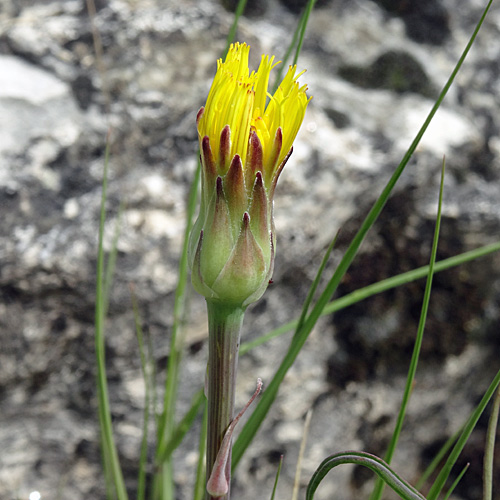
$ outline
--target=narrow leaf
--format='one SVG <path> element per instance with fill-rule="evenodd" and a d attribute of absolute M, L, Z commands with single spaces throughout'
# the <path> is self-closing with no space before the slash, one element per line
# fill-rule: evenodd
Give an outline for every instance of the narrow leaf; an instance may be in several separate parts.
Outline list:
<path fill-rule="evenodd" d="M 337 233 L 335 237 L 331 242 L 328 247 L 326 251 L 314 280 L 310 288 L 302 309 L 301 315 L 298 321 L 296 328 L 296 333 L 299 331 L 303 324 L 306 316 L 309 310 L 310 305 L 313 299 L 331 253 L 335 245 L 338 238 L 339 233 Z"/>
<path fill-rule="evenodd" d="M 150 373 L 150 359 L 146 355 L 144 343 L 144 337 L 139 312 L 138 306 L 135 294 L 132 285 L 130 287 L 135 326 L 141 362 L 141 368 L 145 389 L 144 404 L 143 425 L 140 452 L 137 493 L 137 500 L 145 500 L 146 490 L 146 469 L 148 445 L 148 431 L 150 412 L 150 396 L 152 383 Z"/>
<path fill-rule="evenodd" d="M 443 499 L 444 500 L 448 500 L 451 495 L 468 469 L 470 465 L 471 464 L 467 463 L 458 476 Z"/>
<path fill-rule="evenodd" d="M 169 459 L 174 450 L 180 445 L 186 434 L 191 428 L 205 399 L 203 390 L 199 390 L 193 397 L 192 404 L 184 416 L 176 426 L 169 441 L 168 441 L 160 448 L 158 460 L 159 463 L 163 462 Z"/>
<path fill-rule="evenodd" d="M 326 305 L 320 316 L 331 314 L 350 306 L 372 296 L 417 280 L 428 275 L 429 266 L 424 266 L 378 282 L 356 290 L 338 299 L 332 301 Z M 488 255 L 495 252 L 500 251 L 500 241 L 443 260 L 436 263 L 434 273 L 440 272 L 452 268 Z M 241 343 L 240 352 L 241 356 L 252 349 L 286 333 L 297 328 L 300 319 L 295 319 L 250 342 Z"/>
<path fill-rule="evenodd" d="M 312 409 L 309 409 L 306 415 L 304 426 L 303 434 L 300 447 L 297 461 L 296 472 L 294 481 L 294 485 L 292 493 L 292 500 L 297 500 L 299 492 L 300 484 L 300 479 L 302 467 L 302 462 L 304 454 L 311 421 L 312 417 Z"/>
<path fill-rule="evenodd" d="M 464 426 L 463 426 L 449 438 L 441 448 L 419 479 L 415 486 L 419 489 L 424 485 L 427 480 L 433 473 L 451 448 L 455 443 L 463 430 Z"/>
<path fill-rule="evenodd" d="M 106 212 L 105 208 L 107 195 L 107 182 L 110 148 L 109 136 L 108 136 L 105 153 L 103 176 L 98 239 L 97 274 L 95 317 L 95 344 L 97 367 L 98 409 L 101 434 L 101 440 L 108 494 L 114 490 L 118 500 L 127 500 L 127 494 L 113 434 L 106 369 L 105 352 L 105 316 L 106 304 L 104 282 L 105 278 L 103 241 Z"/>
<path fill-rule="evenodd" d="M 204 500 L 206 489 L 206 473 L 205 460 L 207 437 L 208 407 L 205 400 L 202 424 L 199 438 L 198 457 L 195 479 L 193 496 L 193 500 Z"/>
<path fill-rule="evenodd" d="M 199 185 L 201 173 L 201 165 L 199 162 L 190 188 L 187 209 L 185 233 L 179 266 L 179 274 L 178 283 L 175 294 L 173 321 L 170 345 L 170 352 L 165 385 L 165 392 L 162 413 L 158 420 L 156 459 L 161 455 L 161 450 L 172 438 L 175 426 L 175 415 L 178 385 L 178 378 L 181 355 L 180 346 L 183 342 L 181 328 L 187 313 L 187 286 L 189 273 L 188 268 L 188 255 L 189 237 L 193 223 L 194 215 L 197 203 Z M 173 466 L 168 460 L 159 469 L 154 481 L 152 499 L 162 498 L 169 495 L 173 498 Z"/>
<path fill-rule="evenodd" d="M 414 382 L 419 358 L 430 299 L 439 235 L 441 221 L 444 181 L 444 176 L 445 162 L 443 158 L 437 216 L 428 273 L 419 323 L 415 342 L 402 400 L 395 428 L 385 457 L 385 461 L 390 464 L 398 443 L 411 394 Z M 382 496 L 385 484 L 380 478 L 376 483 L 371 496 L 371 500 L 379 500 Z"/>
<path fill-rule="evenodd" d="M 270 500 L 274 500 L 275 499 L 275 495 L 277 490 L 277 486 L 279 478 L 283 463 L 283 455 L 281 455 L 280 458 L 278 467 L 276 475 L 272 493 L 271 498 Z"/>
<path fill-rule="evenodd" d="M 492 410 L 488 425 L 484 458 L 483 491 L 483 500 L 492 500 L 493 496 L 493 482 L 494 458 L 495 442 L 500 410 L 500 387 L 499 387 L 494 398 Z"/>
<path fill-rule="evenodd" d="M 333 468 L 342 464 L 355 464 L 365 466 L 374 472 L 404 500 L 425 500 L 425 498 L 413 487 L 401 478 L 381 459 L 373 455 L 363 452 L 348 451 L 332 455 L 323 461 L 313 475 L 309 483 L 306 494 L 306 500 L 313 500 L 315 491 L 328 472 Z"/>
<path fill-rule="evenodd" d="M 481 401 L 472 414 L 465 427 L 456 444 L 453 448 L 446 462 L 431 488 L 427 496 L 427 500 L 436 500 L 443 488 L 447 480 L 452 469 L 483 412 L 486 406 L 500 383 L 500 370 L 499 370 L 493 380 Z"/>

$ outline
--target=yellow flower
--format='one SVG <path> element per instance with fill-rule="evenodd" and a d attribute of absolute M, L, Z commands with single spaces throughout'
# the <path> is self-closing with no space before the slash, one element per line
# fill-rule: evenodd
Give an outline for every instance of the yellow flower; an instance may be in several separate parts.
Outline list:
<path fill-rule="evenodd" d="M 237 303 L 247 305 L 262 296 L 272 273 L 274 258 L 274 241 L 272 211 L 273 195 L 279 175 L 291 153 L 293 142 L 302 123 L 309 99 L 306 95 L 306 86 L 299 86 L 297 80 L 303 73 L 296 74 L 296 67 L 292 65 L 273 96 L 268 93 L 270 73 L 275 66 L 274 58 L 263 54 L 258 70 L 250 73 L 248 63 L 250 46 L 238 43 L 230 46 L 225 62 L 218 60 L 216 74 L 205 105 L 198 113 L 197 121 L 202 163 L 202 197 L 199 217 L 191 233 L 190 260 L 193 272 L 192 279 L 195 288 L 209 300 Z"/>
<path fill-rule="evenodd" d="M 270 72 L 278 63 L 274 63 L 274 56 L 262 55 L 260 66 L 256 72 L 249 73 L 248 60 L 250 47 L 245 44 L 236 43 L 231 45 L 224 63 L 220 58 L 217 63 L 217 71 L 205 105 L 198 118 L 198 131 L 200 140 L 207 135 L 217 163 L 220 159 L 220 138 L 225 125 L 229 126 L 231 137 L 230 158 L 237 154 L 241 157 L 245 169 L 250 132 L 255 131 L 261 143 L 264 155 L 263 164 L 266 179 L 270 180 L 288 153 L 302 123 L 309 100 L 306 95 L 306 86 L 299 87 L 297 80 L 304 72 L 295 75 L 297 67 L 291 66 L 273 97 L 268 92 Z M 277 158 L 271 155 L 277 151 L 273 148 L 277 130 L 281 128 L 282 138 L 281 150 Z M 219 167 L 221 175 L 228 167 L 227 161 Z"/>

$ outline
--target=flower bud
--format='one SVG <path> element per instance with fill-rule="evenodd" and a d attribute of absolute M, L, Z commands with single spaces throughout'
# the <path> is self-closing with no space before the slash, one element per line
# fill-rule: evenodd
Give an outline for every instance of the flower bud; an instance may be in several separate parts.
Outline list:
<path fill-rule="evenodd" d="M 295 66 L 291 67 L 273 96 L 268 95 L 269 75 L 274 65 L 274 57 L 263 55 L 258 70 L 250 74 L 248 66 L 249 45 L 236 43 L 231 46 L 224 62 L 218 61 L 216 74 L 205 105 L 198 113 L 197 121 L 202 167 L 202 187 L 200 213 L 190 235 L 189 254 L 193 284 L 196 290 L 210 300 L 246 306 L 262 297 L 273 272 L 275 241 L 273 218 L 273 197 L 278 178 L 292 151 L 292 145 L 302 122 L 309 99 L 306 95 L 306 86 L 299 87 Z"/>

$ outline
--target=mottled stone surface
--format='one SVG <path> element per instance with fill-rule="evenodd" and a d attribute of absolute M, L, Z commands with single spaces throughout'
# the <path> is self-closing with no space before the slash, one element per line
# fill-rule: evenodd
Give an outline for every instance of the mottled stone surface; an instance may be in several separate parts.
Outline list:
<path fill-rule="evenodd" d="M 40 491 L 42 498 L 101 499 L 105 496 L 98 442 L 93 331 L 97 232 L 106 135 L 110 129 L 111 151 L 105 246 L 111 249 L 116 223 L 121 222 L 115 278 L 109 309 L 107 356 L 112 409 L 119 452 L 131 499 L 135 494 L 144 394 L 129 288 L 133 282 L 145 330 L 152 345 L 161 397 L 167 359 L 187 194 L 196 163 L 197 137 L 194 118 L 205 98 L 234 16 L 217 1 L 99 0 L 91 23 L 84 0 L 0 0 L 0 499 L 27 499 L 31 491 Z M 311 16 L 299 63 L 313 98 L 290 161 L 282 175 L 275 202 L 278 243 L 274 283 L 247 315 L 242 340 L 252 339 L 296 317 L 328 243 L 342 229 L 326 277 L 330 274 L 420 127 L 473 30 L 484 1 L 432 0 L 421 2 L 332 0 L 321 2 Z M 424 284 L 420 281 L 367 300 L 321 319 L 287 377 L 269 417 L 235 473 L 234 498 L 269 498 L 279 455 L 286 455 L 278 498 L 290 498 L 305 413 L 314 410 L 302 472 L 303 487 L 324 456 L 350 448 L 383 454 L 393 428 L 418 323 Z M 337 296 L 429 262 L 442 157 L 446 155 L 445 201 L 438 258 L 445 258 L 497 240 L 500 233 L 500 36 L 500 7 L 495 4 L 465 65 L 338 290 Z M 444 440 L 462 424 L 500 366 L 500 262 L 498 254 L 436 276 L 417 378 L 394 467 L 409 480 L 415 481 Z M 264 51 L 282 58 L 297 22 L 301 2 L 272 1 L 260 3 L 241 19 L 236 38 L 252 44 L 252 65 Z M 188 408 L 192 396 L 202 384 L 206 361 L 204 301 L 192 295 L 182 369 L 179 417 Z M 287 334 L 241 358 L 237 407 L 245 403 L 258 375 L 269 382 L 291 339 Z M 347 466 L 330 473 L 315 498 L 345 500 L 368 498 L 374 479 L 362 469 Z M 481 499 L 481 461 L 486 421 L 483 417 L 463 456 L 472 465 L 453 498 L 459 500 Z M 191 498 L 198 435 L 192 432 L 176 456 L 177 496 L 181 500 Z M 499 466 L 495 500 L 500 499 Z"/>

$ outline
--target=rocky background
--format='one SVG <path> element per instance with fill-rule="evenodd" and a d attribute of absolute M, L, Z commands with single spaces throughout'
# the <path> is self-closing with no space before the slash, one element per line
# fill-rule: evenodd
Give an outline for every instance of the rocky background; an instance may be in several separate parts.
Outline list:
<path fill-rule="evenodd" d="M 106 132 L 110 129 L 112 142 L 106 244 L 109 250 L 121 202 L 125 203 L 115 279 L 109 313 L 107 350 L 112 409 L 118 446 L 131 499 L 135 491 L 144 394 L 128 284 L 134 283 L 145 330 L 153 346 L 160 397 L 165 371 L 187 194 L 196 163 L 195 113 L 204 102 L 233 17 L 231 2 L 155 0 L 95 0 L 95 15 L 89 16 L 85 0 L 0 0 L 0 499 L 26 499 L 37 490 L 43 499 L 104 499 L 98 440 L 93 332 L 96 248 Z M 474 29 L 487 0 L 329 0 L 319 2 L 310 20 L 299 66 L 308 70 L 301 79 L 314 95 L 291 159 L 282 176 L 275 203 L 278 249 L 274 283 L 247 315 L 243 337 L 250 340 L 295 317 L 329 240 L 343 228 L 328 275 L 411 142 Z M 310 407 L 314 410 L 302 474 L 304 485 L 325 455 L 350 448 L 383 454 L 393 427 L 416 332 L 424 285 L 421 281 L 365 301 L 320 321 L 290 372 L 267 421 L 237 471 L 232 494 L 239 499 L 269 498 L 279 455 L 286 455 L 278 498 L 290 498 L 304 416 Z M 447 173 L 439 259 L 498 240 L 500 232 L 500 5 L 496 1 L 466 64 L 340 288 L 338 295 L 429 262 L 442 157 L 446 155 Z M 410 481 L 415 481 L 443 442 L 463 423 L 500 366 L 500 255 L 495 255 L 436 276 L 417 381 L 394 467 Z M 250 1 L 236 38 L 251 44 L 254 65 L 262 52 L 284 56 L 304 1 Z M 192 294 L 179 407 L 181 415 L 202 383 L 206 361 L 204 301 Z M 252 393 L 257 375 L 269 382 L 289 340 L 289 334 L 241 357 L 238 406 Z M 316 498 L 343 500 L 368 498 L 374 477 L 359 467 L 343 466 L 328 475 Z M 471 464 L 453 499 L 481 499 L 482 454 L 487 417 L 482 418 L 460 461 Z M 197 436 L 193 433 L 176 456 L 178 499 L 191 498 Z M 500 451 L 497 459 L 495 499 L 500 499 Z"/>

